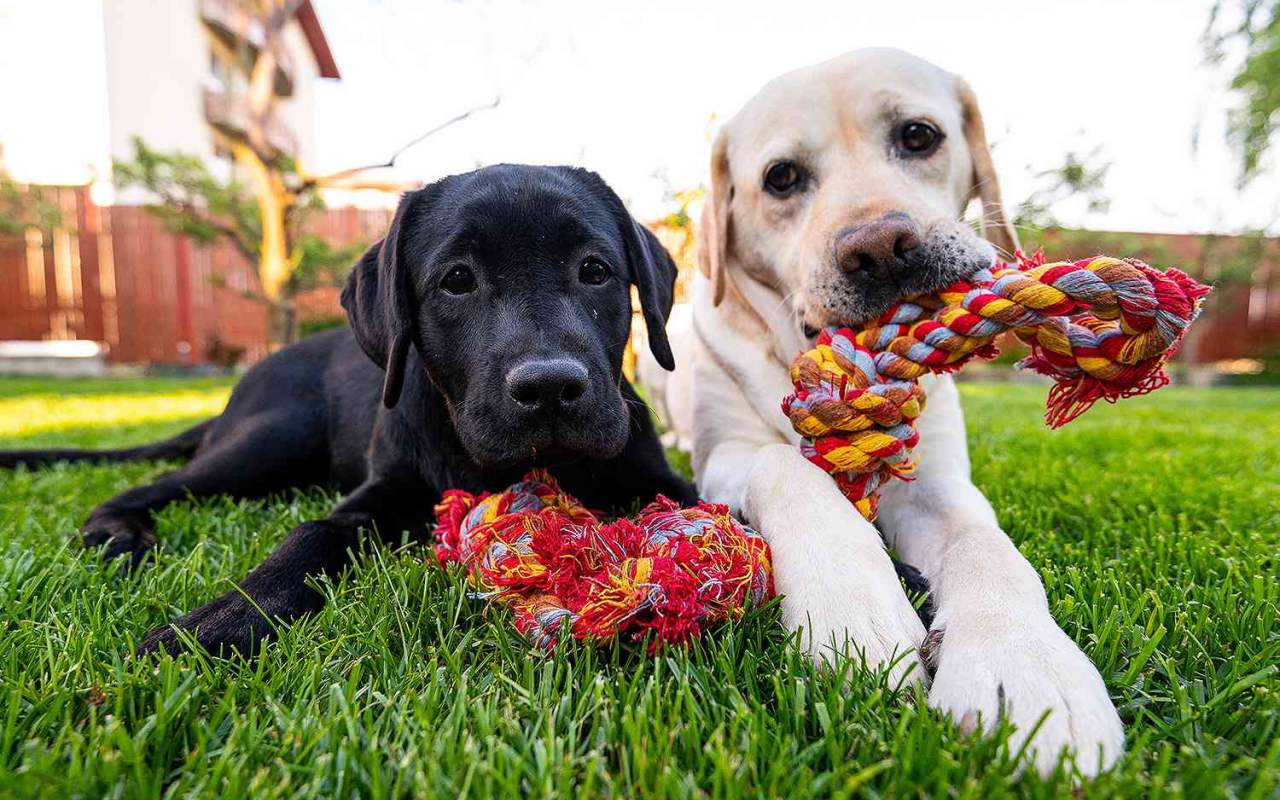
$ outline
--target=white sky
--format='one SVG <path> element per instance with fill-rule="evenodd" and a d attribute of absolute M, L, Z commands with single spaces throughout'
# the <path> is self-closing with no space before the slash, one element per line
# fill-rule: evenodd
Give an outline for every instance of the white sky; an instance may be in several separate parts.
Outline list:
<path fill-rule="evenodd" d="M 1121 230 L 1231 232 L 1264 226 L 1280 234 L 1280 175 L 1274 170 L 1256 179 L 1242 195 L 1236 191 L 1238 159 L 1223 141 L 1228 75 L 1205 65 L 1200 41 L 1213 0 L 915 0 L 909 4 L 861 0 L 314 0 L 344 78 L 318 82 L 316 96 L 317 172 L 381 161 L 406 141 L 461 110 L 502 96 L 502 104 L 434 137 L 403 156 L 392 177 L 420 181 L 498 161 L 583 164 L 602 173 L 642 217 L 665 210 L 664 190 L 696 187 L 706 180 L 709 144 L 717 122 L 727 118 L 767 80 L 784 71 L 870 44 L 902 47 L 966 77 L 979 94 L 1008 203 L 1015 204 L 1032 191 L 1032 174 L 1061 164 L 1066 152 L 1101 149 L 1101 160 L 1113 162 L 1105 190 L 1112 202 L 1109 212 L 1087 215 L 1079 207 L 1058 210 L 1064 223 Z M 101 0 L 0 0 L 0 136 L 16 166 L 43 154 L 64 181 L 85 179 L 85 144 L 106 136 L 85 128 L 106 125 L 104 76 L 88 73 L 102 63 Z"/>
<path fill-rule="evenodd" d="M 711 133 L 771 76 L 864 45 L 903 47 L 967 78 L 979 95 L 1009 203 L 1021 200 L 1032 188 L 1031 174 L 1058 165 L 1068 150 L 1087 152 L 1101 145 L 1101 159 L 1113 162 L 1106 188 L 1113 205 L 1104 215 L 1063 208 L 1062 220 L 1099 228 L 1162 231 L 1231 231 L 1260 226 L 1278 227 L 1280 196 L 1274 172 L 1255 180 L 1243 197 L 1236 192 L 1237 159 L 1223 142 L 1226 76 L 1205 67 L 1200 40 L 1212 0 L 1124 0 L 939 2 L 920 0 L 907 4 L 858 0 L 712 0 L 708 2 L 581 0 L 317 0 L 316 4 L 344 79 L 318 88 L 318 158 L 321 171 L 381 160 L 418 133 L 461 110 L 502 95 L 502 105 L 442 133 L 401 157 L 396 177 L 426 179 L 500 161 L 583 164 L 601 172 L 642 216 L 664 209 L 664 187 L 685 188 L 704 183 Z"/>

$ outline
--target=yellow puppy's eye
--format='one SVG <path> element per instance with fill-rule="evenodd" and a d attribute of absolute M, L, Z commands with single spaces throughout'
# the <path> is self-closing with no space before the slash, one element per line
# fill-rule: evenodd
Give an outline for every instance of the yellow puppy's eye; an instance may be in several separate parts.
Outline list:
<path fill-rule="evenodd" d="M 802 183 L 804 174 L 799 166 L 790 161 L 779 161 L 769 166 L 764 175 L 764 186 L 767 191 L 778 197 L 785 197 L 797 189 Z"/>
<path fill-rule="evenodd" d="M 899 130 L 898 136 L 900 148 L 907 153 L 913 155 L 924 155 L 934 151 L 943 138 L 942 133 L 935 127 L 928 123 L 920 121 L 911 121 L 904 124 Z"/>

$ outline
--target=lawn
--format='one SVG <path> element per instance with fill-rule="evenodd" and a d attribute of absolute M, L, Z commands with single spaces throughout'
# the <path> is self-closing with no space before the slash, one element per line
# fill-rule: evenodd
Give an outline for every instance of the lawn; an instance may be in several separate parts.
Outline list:
<path fill-rule="evenodd" d="M 1004 742 L 963 736 L 924 707 L 921 697 L 889 697 L 875 676 L 818 672 L 799 656 L 769 607 L 683 651 L 652 659 L 631 645 L 598 652 L 570 646 L 548 658 L 530 651 L 501 616 L 466 598 L 457 576 L 438 570 L 420 547 L 378 552 L 336 586 L 323 613 L 289 630 L 252 665 L 193 655 L 140 662 L 128 655 L 144 631 L 225 591 L 298 522 L 323 514 L 335 498 L 321 489 L 263 502 L 180 503 L 160 514 L 158 563 L 133 575 L 103 564 L 77 544 L 76 527 L 96 503 L 165 469 L 161 464 L 0 471 L 0 796 L 346 797 L 355 795 L 546 796 L 1071 796 L 1071 778 L 1019 774 Z M 1280 780 L 1280 637 L 1276 556 L 1280 542 L 1280 390 L 1170 390 L 1093 412 L 1057 433 L 1039 424 L 1044 386 L 971 385 L 963 391 L 978 482 L 992 499 L 1005 528 L 1041 573 L 1057 620 L 1097 663 L 1127 726 L 1129 752 L 1117 768 L 1088 787 L 1087 796 L 1275 797 Z M 221 408 L 230 386 L 225 380 L 81 381 L 0 380 L 0 446 L 131 444 L 167 435 Z"/>

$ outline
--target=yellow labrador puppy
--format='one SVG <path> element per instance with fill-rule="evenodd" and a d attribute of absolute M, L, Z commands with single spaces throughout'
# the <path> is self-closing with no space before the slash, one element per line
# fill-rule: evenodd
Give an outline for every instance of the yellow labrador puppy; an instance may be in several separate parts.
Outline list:
<path fill-rule="evenodd" d="M 894 677 L 927 681 L 918 654 L 923 650 L 934 668 L 929 703 L 967 726 L 993 727 L 1002 716 L 1016 725 L 1020 742 L 1050 712 L 1030 745 L 1038 768 L 1051 769 L 1064 747 L 1074 751 L 1080 770 L 1090 775 L 1113 762 L 1123 748 L 1123 730 L 1097 669 L 1051 617 L 1040 578 L 1000 527 L 990 504 L 972 483 L 957 389 L 948 377 L 927 381 L 928 408 L 920 419 L 919 478 L 885 490 L 877 529 L 857 513 L 827 474 L 804 459 L 778 402 L 790 389 L 787 366 L 824 324 L 861 321 L 879 314 L 902 296 L 935 289 L 993 260 L 997 250 L 1016 247 L 1013 230 L 1005 220 L 975 95 L 961 79 L 905 52 L 871 48 L 787 74 L 766 85 L 718 134 L 712 156 L 712 188 L 702 221 L 704 247 L 683 368 L 693 367 L 691 419 L 671 419 L 679 435 L 692 437 L 695 473 L 703 495 L 736 508 L 763 532 L 772 547 L 785 624 L 801 633 L 814 658 L 829 658 L 834 650 L 860 653 L 871 666 L 891 665 Z M 902 590 L 881 536 L 930 580 L 937 611 L 933 629 L 927 633 Z M 959 220 L 973 197 L 982 200 L 985 241 Z"/>

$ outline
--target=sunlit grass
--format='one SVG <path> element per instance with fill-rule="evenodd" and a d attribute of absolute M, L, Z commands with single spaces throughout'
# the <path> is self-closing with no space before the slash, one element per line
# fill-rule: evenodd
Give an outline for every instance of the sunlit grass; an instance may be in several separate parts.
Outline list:
<path fill-rule="evenodd" d="M 19 447 L 27 444 L 103 446 L 123 429 L 140 432 L 147 426 L 165 423 L 185 423 L 219 413 L 225 405 L 232 383 L 231 379 L 206 379 L 197 381 L 75 380 L 60 382 L 8 379 L 0 381 L 0 434 L 7 447 Z M 139 387 L 154 384 L 152 391 L 139 392 Z"/>
<path fill-rule="evenodd" d="M 915 698 L 890 698 L 874 676 L 818 673 L 785 639 L 770 608 L 706 637 L 691 650 L 650 658 L 635 646 L 596 652 L 570 646 L 549 658 L 530 651 L 500 614 L 467 597 L 457 576 L 439 571 L 420 547 L 378 552 L 340 584 L 324 586 L 333 599 L 321 613 L 284 633 L 254 666 L 187 655 L 176 660 L 136 661 L 127 655 L 145 630 L 228 589 L 298 522 L 324 514 L 334 499 L 318 489 L 266 502 L 203 501 L 176 504 L 158 517 L 158 563 L 131 576 L 105 566 L 75 542 L 76 527 L 96 503 L 173 465 L 134 464 L 0 473 L 0 796 L 171 797 L 527 796 L 820 797 L 837 795 L 961 797 L 1076 796 L 1070 778 L 1019 774 L 1003 741 L 964 737 Z M 1043 386 L 964 385 L 975 473 L 1011 536 L 1042 574 L 1055 616 L 1097 663 L 1127 726 L 1129 752 L 1116 769 L 1084 790 L 1084 797 L 1274 797 L 1280 780 L 1280 622 L 1276 556 L 1280 538 L 1280 392 L 1171 390 L 1099 409 L 1056 433 L 1042 426 Z M 168 434 L 222 407 L 228 382 L 0 382 L 0 446 L 137 443 Z"/>

